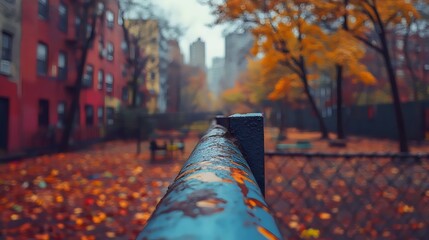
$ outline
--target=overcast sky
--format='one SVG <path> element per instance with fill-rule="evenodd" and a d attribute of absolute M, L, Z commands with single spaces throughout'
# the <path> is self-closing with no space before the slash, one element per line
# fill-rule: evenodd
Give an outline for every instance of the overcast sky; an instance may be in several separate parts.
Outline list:
<path fill-rule="evenodd" d="M 199 4 L 197 0 L 155 0 L 154 3 L 164 10 L 172 21 L 186 27 L 186 31 L 180 40 L 180 44 L 181 50 L 185 57 L 185 61 L 189 62 L 189 45 L 193 42 L 200 36 L 206 44 L 206 66 L 211 67 L 212 58 L 219 56 L 224 57 L 224 39 L 222 35 L 222 26 L 217 26 L 213 28 L 206 26 L 213 21 L 214 17 L 210 15 L 209 7 Z"/>

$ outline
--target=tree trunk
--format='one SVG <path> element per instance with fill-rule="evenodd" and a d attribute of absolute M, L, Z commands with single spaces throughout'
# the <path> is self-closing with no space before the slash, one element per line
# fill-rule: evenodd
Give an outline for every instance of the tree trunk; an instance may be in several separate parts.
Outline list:
<path fill-rule="evenodd" d="M 310 88 L 307 77 L 307 72 L 303 56 L 300 56 L 299 63 L 299 67 L 301 71 L 301 75 L 300 76 L 302 81 L 304 85 L 304 89 L 305 93 L 306 94 L 310 104 L 312 110 L 316 116 L 319 125 L 319 129 L 321 133 L 322 137 L 322 139 L 327 139 L 329 138 L 327 129 L 319 110 L 317 107 L 316 103 L 310 91 Z"/>
<path fill-rule="evenodd" d="M 285 134 L 285 128 L 286 130 L 285 121 L 285 113 L 284 104 L 280 101 L 279 100 L 278 105 L 280 115 L 279 120 L 279 132 L 277 138 L 277 140 L 281 141 L 287 139 L 287 134 Z"/>
<path fill-rule="evenodd" d="M 337 139 L 344 139 L 345 137 L 343 125 L 343 113 L 342 108 L 343 104 L 342 87 L 343 67 L 339 65 L 336 65 L 336 88 L 337 102 L 336 100 L 337 110 L 336 122 L 337 130 Z"/>
<path fill-rule="evenodd" d="M 79 109 L 79 105 L 80 95 L 83 83 L 82 82 L 83 77 L 88 53 L 90 46 L 95 36 L 95 29 L 97 21 L 97 16 L 94 12 L 92 15 L 92 29 L 89 37 L 86 36 L 87 32 L 86 23 L 88 22 L 89 12 L 89 5 L 85 3 L 83 13 L 83 20 L 81 23 L 81 34 L 83 34 L 82 40 L 84 39 L 82 48 L 82 52 L 79 61 L 77 71 L 76 80 L 72 89 L 71 104 L 69 112 L 65 120 L 65 124 L 64 129 L 59 147 L 61 151 L 68 151 L 70 139 L 74 128 L 74 121 L 76 116 Z M 76 43 L 79 44 L 79 38 Z"/>
<path fill-rule="evenodd" d="M 401 103 L 395 74 L 393 66 L 388 52 L 387 43 L 384 37 L 383 46 L 383 53 L 382 53 L 386 66 L 387 73 L 389 78 L 389 82 L 391 87 L 393 101 L 396 121 L 399 140 L 399 151 L 403 153 L 408 153 L 409 149 L 408 142 L 406 134 L 405 124 L 403 116 Z"/>
<path fill-rule="evenodd" d="M 131 104 L 132 108 L 137 108 L 138 106 L 137 102 L 139 89 L 138 79 L 138 75 L 137 74 L 133 74 L 133 78 L 131 83 L 132 91 L 132 100 Z"/>

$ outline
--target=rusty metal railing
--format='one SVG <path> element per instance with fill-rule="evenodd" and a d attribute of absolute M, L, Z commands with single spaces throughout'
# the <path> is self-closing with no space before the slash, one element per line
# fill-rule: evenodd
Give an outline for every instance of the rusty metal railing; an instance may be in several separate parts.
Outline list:
<path fill-rule="evenodd" d="M 200 141 L 150 218 L 146 226 L 137 239 L 281 239 L 280 233 L 274 218 L 271 214 L 263 195 L 264 183 L 263 120 L 261 114 L 252 114 L 250 115 L 234 115 L 230 117 L 219 117 L 216 122 L 220 125 L 214 125 Z"/>

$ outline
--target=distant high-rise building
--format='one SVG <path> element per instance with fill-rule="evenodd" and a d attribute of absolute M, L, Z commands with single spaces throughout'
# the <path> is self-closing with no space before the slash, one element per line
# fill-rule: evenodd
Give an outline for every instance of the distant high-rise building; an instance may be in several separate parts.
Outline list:
<path fill-rule="evenodd" d="M 205 57 L 205 42 L 200 38 L 197 39 L 197 40 L 190 45 L 190 65 L 193 66 L 198 67 L 203 70 L 205 71 L 206 70 Z"/>
<path fill-rule="evenodd" d="M 220 57 L 216 57 L 212 59 L 212 67 L 209 69 L 208 74 L 208 85 L 209 89 L 213 94 L 217 96 L 220 94 L 221 82 L 224 77 L 224 67 L 225 59 Z"/>
<path fill-rule="evenodd" d="M 246 57 L 253 44 L 253 38 L 252 34 L 248 32 L 242 33 L 232 33 L 227 35 L 225 39 L 225 76 L 221 85 L 222 89 L 227 89 L 232 87 L 235 85 L 235 81 L 240 72 L 246 69 L 247 65 L 247 61 Z"/>

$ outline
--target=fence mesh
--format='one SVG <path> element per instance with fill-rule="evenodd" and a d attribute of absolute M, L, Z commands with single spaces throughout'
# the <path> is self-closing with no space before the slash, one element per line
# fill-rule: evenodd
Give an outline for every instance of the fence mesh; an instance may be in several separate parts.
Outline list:
<path fill-rule="evenodd" d="M 319 238 L 325 239 L 425 239 L 429 233 L 429 156 L 364 155 L 318 154 L 304 154 L 273 153 L 266 155 L 266 199 L 275 214 L 279 226 L 285 239 Z"/>

